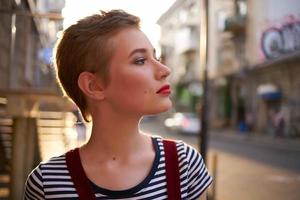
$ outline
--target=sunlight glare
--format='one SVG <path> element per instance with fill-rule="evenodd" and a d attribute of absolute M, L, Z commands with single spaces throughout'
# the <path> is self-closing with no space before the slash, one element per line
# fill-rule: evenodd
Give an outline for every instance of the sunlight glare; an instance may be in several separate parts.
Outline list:
<path fill-rule="evenodd" d="M 77 20 L 84 17 L 95 13 L 99 13 L 99 9 L 100 10 L 108 11 L 114 9 L 121 9 L 132 14 L 139 16 L 141 19 L 141 28 L 143 32 L 147 35 L 154 46 L 157 50 L 159 55 L 160 51 L 158 44 L 160 33 L 160 27 L 156 23 L 159 17 L 173 4 L 175 0 L 162 0 L 164 1 L 156 0 L 149 1 L 143 0 L 111 0 L 107 1 L 101 0 L 66 0 L 65 8 L 63 9 L 62 13 L 64 17 L 64 28 L 66 28 L 72 24 L 76 23 Z"/>

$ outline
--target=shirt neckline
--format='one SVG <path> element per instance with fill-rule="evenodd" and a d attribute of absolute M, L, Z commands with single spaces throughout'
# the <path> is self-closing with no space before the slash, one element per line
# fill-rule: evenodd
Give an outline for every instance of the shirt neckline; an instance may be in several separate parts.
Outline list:
<path fill-rule="evenodd" d="M 107 189 L 97 185 L 93 182 L 90 179 L 89 182 L 90 182 L 94 192 L 97 193 L 99 193 L 106 196 L 120 198 L 120 197 L 124 198 L 129 197 L 136 193 L 142 189 L 146 187 L 155 174 L 155 173 L 157 170 L 159 162 L 161 155 L 160 150 L 159 152 L 158 142 L 156 138 L 152 136 L 151 138 L 153 147 L 154 147 L 155 153 L 155 157 L 150 171 L 143 181 L 136 185 L 131 188 L 123 190 L 113 190 Z"/>

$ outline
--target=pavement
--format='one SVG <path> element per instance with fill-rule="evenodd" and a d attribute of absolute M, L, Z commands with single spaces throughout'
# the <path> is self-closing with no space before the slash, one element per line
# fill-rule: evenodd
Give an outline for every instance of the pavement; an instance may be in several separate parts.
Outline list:
<path fill-rule="evenodd" d="M 211 170 L 212 170 L 212 157 L 217 155 L 218 159 L 217 170 L 217 174 L 214 174 L 216 185 L 216 200 L 237 200 L 241 199 L 246 200 L 278 200 L 282 199 L 293 200 L 300 200 L 300 169 L 297 155 L 300 155 L 300 138 L 294 138 L 288 137 L 282 138 L 264 134 L 254 133 L 243 133 L 233 130 L 210 130 L 210 136 L 212 140 L 220 139 L 222 142 L 227 140 L 231 143 L 238 143 L 244 145 L 244 148 L 250 147 L 254 148 L 257 153 L 254 157 L 248 157 L 238 153 L 232 153 L 212 148 L 208 155 L 208 163 Z M 259 151 L 263 149 L 273 152 L 268 157 L 264 157 L 265 161 L 256 158 L 263 158 L 263 154 L 261 156 Z M 287 161 L 280 164 L 279 159 Z M 272 156 L 274 162 L 270 161 Z"/>
<path fill-rule="evenodd" d="M 293 154 L 292 158 L 284 159 L 291 161 L 297 159 L 298 152 L 300 153 L 300 138 L 275 138 L 271 136 L 254 133 L 242 134 L 234 130 L 210 130 L 209 135 L 210 139 L 206 164 L 210 173 L 214 179 L 214 184 L 209 189 L 211 200 L 299 200 L 300 198 L 300 170 L 290 170 L 289 168 L 278 166 L 268 161 L 268 156 L 273 157 L 289 156 L 289 152 Z M 199 148 L 198 138 L 194 136 L 184 136 L 180 134 L 176 134 L 166 130 L 162 125 L 160 119 L 155 119 L 143 123 L 141 127 L 145 132 L 157 134 L 169 138 L 182 140 L 196 148 Z M 255 156 L 264 158 L 267 162 L 261 162 L 261 160 L 251 158 L 237 152 L 235 148 L 231 148 L 237 143 L 240 151 L 247 149 L 253 150 Z M 233 151 L 226 151 L 221 148 L 214 148 L 219 144 L 223 145 L 225 142 Z M 265 157 L 259 155 L 264 148 L 269 154 Z"/>

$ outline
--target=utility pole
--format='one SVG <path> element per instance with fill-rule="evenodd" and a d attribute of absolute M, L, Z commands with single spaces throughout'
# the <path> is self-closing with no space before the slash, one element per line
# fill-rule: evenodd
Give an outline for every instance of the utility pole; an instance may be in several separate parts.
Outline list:
<path fill-rule="evenodd" d="M 208 22 L 209 4 L 208 6 L 209 1 L 207 0 L 201 0 L 200 7 L 200 45 L 199 49 L 200 53 L 200 71 L 203 72 L 203 95 L 202 99 L 201 112 L 199 113 L 200 117 L 201 124 L 201 128 L 199 136 L 200 144 L 200 152 L 205 162 L 206 161 L 207 153 L 208 128 L 208 74 L 207 64 L 208 56 Z"/>

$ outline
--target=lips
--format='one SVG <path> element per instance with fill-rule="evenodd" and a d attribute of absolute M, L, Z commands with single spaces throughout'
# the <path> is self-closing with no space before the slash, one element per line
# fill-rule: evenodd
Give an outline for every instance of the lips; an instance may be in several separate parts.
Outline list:
<path fill-rule="evenodd" d="M 171 90 L 170 85 L 165 85 L 159 89 L 156 93 L 161 94 L 170 94 L 171 92 Z"/>

